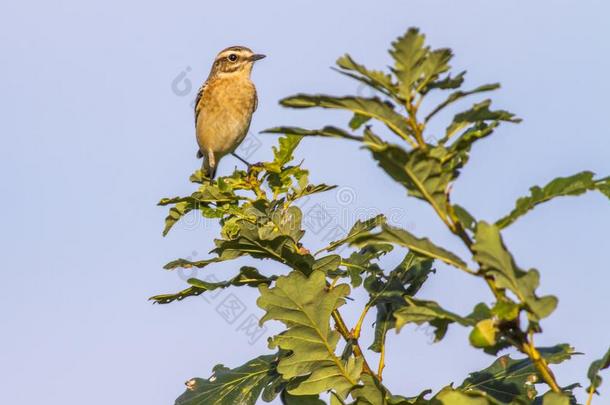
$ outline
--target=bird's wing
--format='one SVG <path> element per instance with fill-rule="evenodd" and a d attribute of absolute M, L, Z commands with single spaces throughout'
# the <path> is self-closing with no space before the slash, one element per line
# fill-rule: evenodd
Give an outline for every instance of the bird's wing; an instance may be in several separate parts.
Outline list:
<path fill-rule="evenodd" d="M 197 122 L 198 116 L 202 108 L 202 102 L 203 94 L 205 90 L 207 83 L 207 81 L 202 84 L 202 85 L 199 90 L 195 101 L 194 113 L 195 119 L 195 126 L 197 126 Z M 204 156 L 199 148 L 196 155 L 197 159 L 200 159 Z"/>
<path fill-rule="evenodd" d="M 254 97 L 253 112 L 256 111 L 258 104 L 258 100 L 257 95 L 256 88 L 254 88 Z"/>
<path fill-rule="evenodd" d="M 195 119 L 195 126 L 197 123 L 197 119 L 202 107 L 201 103 L 203 95 L 204 92 L 207 84 L 207 81 L 202 84 L 202 85 L 199 90 L 195 101 L 195 107 L 194 111 Z"/>

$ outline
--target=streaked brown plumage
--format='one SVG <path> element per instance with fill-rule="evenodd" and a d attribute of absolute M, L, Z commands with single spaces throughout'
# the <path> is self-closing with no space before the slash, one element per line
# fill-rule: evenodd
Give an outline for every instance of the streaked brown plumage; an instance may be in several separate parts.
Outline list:
<path fill-rule="evenodd" d="M 216 57 L 210 73 L 206 81 L 199 90 L 195 105 L 195 121 L 197 142 L 199 146 L 198 157 L 204 157 L 202 168 L 211 181 L 214 177 L 219 160 L 224 156 L 235 151 L 247 134 L 253 113 L 257 106 L 257 96 L 255 87 L 249 77 L 255 60 L 263 59 L 264 55 L 255 54 L 248 48 L 240 46 L 234 46 L 222 50 Z"/>

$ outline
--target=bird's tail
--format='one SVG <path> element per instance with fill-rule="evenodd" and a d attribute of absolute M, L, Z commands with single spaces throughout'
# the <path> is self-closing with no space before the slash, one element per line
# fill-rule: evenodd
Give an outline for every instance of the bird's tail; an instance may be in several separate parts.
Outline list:
<path fill-rule="evenodd" d="M 208 151 L 205 155 L 200 151 L 198 151 L 197 156 L 198 158 L 203 157 L 202 168 L 201 170 L 206 177 L 209 178 L 210 182 L 213 180 L 216 174 L 216 170 L 217 168 L 215 156 L 213 151 Z"/>

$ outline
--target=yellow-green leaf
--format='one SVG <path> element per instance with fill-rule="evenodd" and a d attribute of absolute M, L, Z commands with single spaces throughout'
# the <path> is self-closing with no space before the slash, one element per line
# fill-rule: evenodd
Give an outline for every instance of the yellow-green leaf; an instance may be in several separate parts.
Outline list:
<path fill-rule="evenodd" d="M 362 358 L 350 356 L 346 362 L 335 353 L 340 334 L 330 327 L 331 313 L 345 302 L 345 298 L 351 289 L 345 284 L 340 284 L 331 289 L 327 288 L 325 274 L 320 271 L 313 271 L 309 277 L 298 271 L 293 271 L 287 276 L 280 276 L 272 289 L 263 284 L 259 287 L 261 295 L 257 301 L 258 306 L 267 311 L 260 321 L 276 320 L 282 322 L 287 329 L 270 340 L 270 348 L 278 347 L 283 350 L 290 351 L 290 355 L 280 359 L 277 369 L 284 379 L 289 380 L 298 377 L 302 377 L 299 382 L 289 387 L 288 392 L 294 395 L 312 395 L 334 389 L 343 399 L 352 387 L 357 384 L 362 368 Z"/>
<path fill-rule="evenodd" d="M 558 177 L 542 187 L 536 186 L 531 187 L 529 196 L 519 198 L 516 203 L 515 208 L 508 214 L 497 221 L 496 224 L 501 229 L 507 227 L 529 211 L 541 204 L 557 197 L 568 196 L 577 196 L 583 194 L 588 191 L 597 190 L 605 194 L 610 198 L 610 195 L 605 193 L 606 188 L 610 188 L 610 177 L 598 180 L 593 179 L 594 173 L 588 171 L 584 171 L 568 177 Z"/>

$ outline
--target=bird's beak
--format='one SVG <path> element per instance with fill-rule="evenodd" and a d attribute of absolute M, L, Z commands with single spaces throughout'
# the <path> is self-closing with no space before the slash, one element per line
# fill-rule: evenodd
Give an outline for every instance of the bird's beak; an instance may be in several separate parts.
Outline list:
<path fill-rule="evenodd" d="M 254 62 L 258 60 L 262 59 L 266 57 L 266 55 L 262 54 L 254 54 L 250 57 L 250 61 Z"/>

